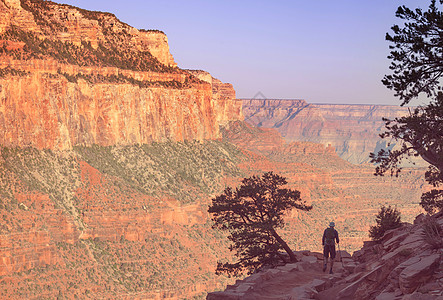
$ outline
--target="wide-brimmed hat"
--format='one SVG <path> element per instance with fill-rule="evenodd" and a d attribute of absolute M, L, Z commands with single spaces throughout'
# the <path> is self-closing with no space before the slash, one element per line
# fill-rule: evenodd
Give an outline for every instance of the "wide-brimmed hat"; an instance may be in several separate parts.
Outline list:
<path fill-rule="evenodd" d="M 331 227 L 335 227 L 335 223 L 334 222 L 330 222 L 329 225 Z"/>

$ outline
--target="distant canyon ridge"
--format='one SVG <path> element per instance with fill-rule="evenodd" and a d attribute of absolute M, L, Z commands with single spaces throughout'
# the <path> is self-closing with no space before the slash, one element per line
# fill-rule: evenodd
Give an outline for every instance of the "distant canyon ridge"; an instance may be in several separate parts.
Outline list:
<path fill-rule="evenodd" d="M 257 127 L 274 128 L 289 142 L 296 141 L 305 141 L 318 143 L 335 148 L 337 154 L 342 158 L 352 163 L 357 164 L 369 162 L 369 153 L 374 152 L 387 147 L 388 140 L 382 140 L 379 136 L 385 128 L 382 118 L 392 119 L 406 115 L 410 108 L 390 105 L 367 105 L 345 104 L 311 104 L 299 99 L 241 99 L 245 121 L 250 124 Z"/>

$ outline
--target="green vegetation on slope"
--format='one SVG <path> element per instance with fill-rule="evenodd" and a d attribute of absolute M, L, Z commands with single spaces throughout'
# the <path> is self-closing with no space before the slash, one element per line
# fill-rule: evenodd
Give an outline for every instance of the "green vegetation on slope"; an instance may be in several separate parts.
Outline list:
<path fill-rule="evenodd" d="M 32 32 L 26 31 L 12 25 L 10 28 L 0 35 L 0 39 L 26 43 L 22 49 L 6 51 L 6 46 L 0 47 L 0 53 L 7 53 L 17 59 L 40 59 L 48 57 L 53 58 L 62 63 L 84 66 L 93 66 L 97 67 L 101 66 L 112 67 L 137 71 L 150 71 L 174 73 L 180 72 L 177 68 L 166 66 L 161 63 L 148 51 L 136 51 L 133 49 L 125 49 L 118 46 L 111 42 L 106 44 L 100 43 L 97 48 L 93 48 L 90 42 L 83 42 L 78 46 L 70 42 L 65 42 L 57 40 L 51 40 L 47 38 L 42 39 Z"/>
<path fill-rule="evenodd" d="M 76 209 L 74 202 L 75 200 L 75 189 L 79 187 L 79 168 L 77 158 L 70 153 L 66 153 L 59 155 L 50 150 L 38 150 L 34 148 L 10 148 L 4 147 L 0 149 L 1 164 L 0 162 L 0 188 L 3 192 L 0 195 L 4 197 L 3 201 L 9 200 L 12 205 L 15 201 L 14 192 L 27 192 L 38 191 L 48 195 L 56 207 L 61 208 L 72 215 Z M 19 187 L 11 183 L 11 174 L 17 181 Z M 5 208 L 10 207 L 5 204 Z"/>
<path fill-rule="evenodd" d="M 78 73 L 74 75 L 62 72 L 58 69 L 58 74 L 64 76 L 68 81 L 73 83 L 77 83 L 80 78 L 92 84 L 103 83 L 127 83 L 138 86 L 141 88 L 145 88 L 159 86 L 174 88 L 182 89 L 191 87 L 192 83 L 194 82 L 191 77 L 191 81 L 187 76 L 183 82 L 177 81 L 178 80 L 164 81 L 144 81 L 138 80 L 120 73 L 118 75 L 114 75 L 104 76 L 100 74 L 89 75 L 89 74 Z M 0 77 L 2 75 L 0 72 Z"/>
<path fill-rule="evenodd" d="M 194 202 L 201 197 L 207 197 L 221 189 L 221 181 L 225 176 L 237 177 L 242 175 L 237 165 L 244 158 L 240 150 L 231 144 L 218 141 L 187 141 L 183 142 L 175 142 L 153 143 L 149 145 L 139 145 L 120 147 L 104 147 L 100 146 L 84 147 L 75 147 L 74 150 L 82 159 L 102 173 L 111 175 L 123 180 L 124 184 L 146 195 L 157 196 L 167 194 L 183 203 L 189 203 Z"/>
<path fill-rule="evenodd" d="M 4 68 L 0 68 L 0 78 L 3 78 L 9 75 L 16 76 L 25 76 L 31 74 L 28 72 L 24 71 L 15 69 L 8 67 Z"/>
<path fill-rule="evenodd" d="M 59 152 L 32 148 L 0 148 L 0 234 L 5 236 L 26 235 L 28 231 L 39 236 L 50 236 L 50 242 L 38 247 L 57 249 L 52 255 L 57 262 L 46 267 L 29 265 L 23 270 L 0 278 L 7 288 L 0 293 L 2 297 L 16 297 L 31 298 L 40 295 L 47 298 L 75 296 L 82 298 L 87 297 L 110 298 L 133 294 L 152 292 L 152 297 L 156 297 L 156 292 L 175 293 L 188 290 L 189 294 L 202 283 L 209 283 L 213 288 L 226 284 L 226 279 L 216 277 L 212 270 L 217 259 L 225 259 L 228 254 L 218 249 L 227 249 L 227 239 L 220 233 L 212 230 L 205 218 L 197 219 L 188 224 L 162 223 L 159 214 L 169 209 L 160 203 L 162 198 L 178 199 L 178 206 L 192 203 L 197 211 L 206 211 L 206 206 L 200 204 L 222 190 L 224 177 L 239 177 L 244 176 L 237 167 L 245 158 L 241 151 L 232 144 L 219 141 L 189 141 L 178 143 L 170 142 L 118 147 L 77 147 L 72 151 Z M 135 228 L 142 238 L 128 241 L 124 235 L 128 226 Z M 100 232 L 99 237 L 68 241 L 81 232 Z M 29 246 L 36 247 L 31 243 L 14 239 L 12 248 L 25 249 Z M 69 229 L 62 220 L 74 221 L 74 234 L 62 232 Z M 146 224 L 149 228 L 137 226 L 137 218 L 147 219 Z M 109 216 L 127 222 L 119 221 L 103 226 Z M 122 234 L 113 239 L 113 234 L 119 230 Z M 13 280 L 14 276 L 26 277 L 22 280 Z M 49 287 L 42 282 L 51 282 Z"/>
<path fill-rule="evenodd" d="M 218 141 L 187 141 L 183 142 L 175 142 L 153 143 L 149 145 L 117 146 L 106 147 L 95 145 L 88 147 L 78 146 L 71 152 L 56 152 L 49 150 L 38 150 L 34 148 L 10 148 L 4 147 L 0 149 L 0 154 L 2 161 L 0 165 L 0 186 L 1 196 L 12 201 L 14 197 L 11 191 L 10 179 L 5 176 L 10 173 L 15 175 L 25 190 L 34 191 L 39 191 L 50 196 L 57 206 L 63 207 L 67 211 L 71 211 L 75 206 L 75 190 L 80 186 L 79 161 L 85 161 L 104 175 L 114 177 L 114 184 L 118 186 L 124 186 L 143 194 L 155 197 L 168 195 L 184 204 L 193 202 L 203 197 L 207 197 L 222 189 L 222 179 L 226 177 L 238 177 L 243 176 L 237 166 L 244 158 L 242 152 L 234 145 Z"/>

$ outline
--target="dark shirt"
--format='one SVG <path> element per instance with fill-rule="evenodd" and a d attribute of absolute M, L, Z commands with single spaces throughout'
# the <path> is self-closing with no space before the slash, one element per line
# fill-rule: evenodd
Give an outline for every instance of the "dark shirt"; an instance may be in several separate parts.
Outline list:
<path fill-rule="evenodd" d="M 325 229 L 322 239 L 322 245 L 325 245 L 326 233 L 327 230 L 331 228 L 331 227 L 326 229 Z M 334 236 L 335 234 L 334 239 L 335 239 L 337 243 L 339 243 L 339 239 L 338 232 L 334 229 L 332 228 L 334 231 Z"/>

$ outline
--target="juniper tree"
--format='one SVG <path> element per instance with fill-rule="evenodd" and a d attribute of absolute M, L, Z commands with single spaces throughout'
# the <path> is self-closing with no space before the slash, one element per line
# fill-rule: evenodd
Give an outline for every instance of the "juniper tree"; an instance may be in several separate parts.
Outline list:
<path fill-rule="evenodd" d="M 373 240 L 378 241 L 382 239 L 386 231 L 397 228 L 401 226 L 401 214 L 397 209 L 390 206 L 386 207 L 387 206 L 381 206 L 379 211 L 376 217 L 376 225 L 370 227 L 369 235 Z"/>
<path fill-rule="evenodd" d="M 395 25 L 391 28 L 394 34 L 386 33 L 386 40 L 392 43 L 389 58 L 391 62 L 390 69 L 394 71 L 392 75 L 385 75 L 382 81 L 386 87 L 395 91 L 395 95 L 402 101 L 401 105 L 407 104 L 413 99 L 424 93 L 429 99 L 429 104 L 419 106 L 411 110 L 409 115 L 391 120 L 384 118 L 386 131 L 379 136 L 390 139 L 401 143 L 399 147 L 387 151 L 382 149 L 377 153 L 371 153 L 372 162 L 380 164 L 376 167 L 375 175 L 383 175 L 387 172 L 397 177 L 401 169 L 402 160 L 411 156 L 419 156 L 431 165 L 425 175 L 425 179 L 434 186 L 434 189 L 422 195 L 421 204 L 425 210 L 431 213 L 443 209 L 443 190 L 437 188 L 443 183 L 443 97 L 441 79 L 443 72 L 443 14 L 440 10 L 443 0 L 436 1 L 432 0 L 427 11 L 420 9 L 412 10 L 402 5 L 397 9 L 396 16 L 405 21 L 403 27 Z"/>
<path fill-rule="evenodd" d="M 286 178 L 268 171 L 260 177 L 254 176 L 243 179 L 241 185 L 235 189 L 229 187 L 224 190 L 222 194 L 212 199 L 212 203 L 208 211 L 212 216 L 213 228 L 229 232 L 228 238 L 232 243 L 229 248 L 238 257 L 238 261 L 233 263 L 218 263 L 216 274 L 224 273 L 236 276 L 246 271 L 250 274 L 265 265 L 274 265 L 280 261 L 286 261 L 285 257 L 280 251 L 285 250 L 291 262 L 295 262 L 296 258 L 292 250 L 276 231 L 284 226 L 283 214 L 293 208 L 308 211 L 313 207 L 301 200 L 299 191 L 281 187 L 287 184 Z"/>

